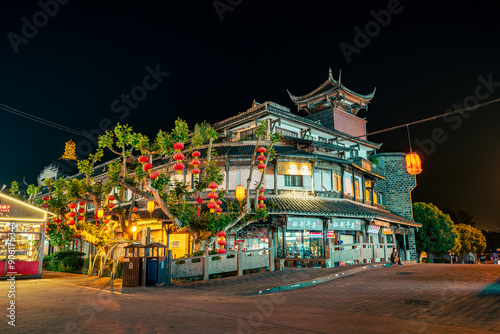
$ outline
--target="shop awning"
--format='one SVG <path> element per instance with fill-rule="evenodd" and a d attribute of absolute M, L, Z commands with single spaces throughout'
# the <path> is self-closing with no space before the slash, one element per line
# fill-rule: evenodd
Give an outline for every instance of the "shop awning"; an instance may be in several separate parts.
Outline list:
<path fill-rule="evenodd" d="M 421 227 L 421 224 L 411 220 L 406 219 L 389 211 L 345 199 L 329 199 L 310 197 L 297 197 L 275 196 L 268 196 L 265 203 L 270 214 L 314 215 L 332 217 L 362 218 L 367 219 L 375 219 L 387 222 L 416 227 Z"/>

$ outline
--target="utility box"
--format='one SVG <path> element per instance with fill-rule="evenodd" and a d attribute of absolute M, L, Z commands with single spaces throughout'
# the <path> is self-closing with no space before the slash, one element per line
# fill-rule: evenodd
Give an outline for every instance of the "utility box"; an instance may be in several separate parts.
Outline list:
<path fill-rule="evenodd" d="M 136 287 L 141 285 L 142 281 L 141 282 L 143 264 L 144 258 L 144 252 L 145 246 L 141 244 L 131 244 L 131 245 L 124 247 L 125 251 L 125 255 L 123 260 L 122 279 L 122 286 L 127 287 Z"/>

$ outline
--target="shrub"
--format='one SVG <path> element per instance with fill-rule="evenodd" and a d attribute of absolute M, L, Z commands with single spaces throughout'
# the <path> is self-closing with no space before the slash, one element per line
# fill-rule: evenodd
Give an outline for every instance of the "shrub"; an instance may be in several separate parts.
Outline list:
<path fill-rule="evenodd" d="M 429 258 L 425 257 L 423 258 L 422 259 L 422 263 L 433 263 L 433 260 Z"/>
<path fill-rule="evenodd" d="M 43 257 L 43 261 L 42 268 L 47 270 L 49 269 L 50 261 L 52 260 L 53 254 L 51 254 Z"/>
<path fill-rule="evenodd" d="M 66 250 L 65 250 L 51 254 L 51 259 L 47 263 L 47 268 L 52 271 L 64 272 L 73 273 L 78 273 L 81 269 L 84 263 L 83 257 L 86 253 L 76 251 Z"/>
<path fill-rule="evenodd" d="M 435 258 L 434 259 L 434 263 L 450 263 L 450 261 L 449 260 L 444 258 L 437 257 Z"/>

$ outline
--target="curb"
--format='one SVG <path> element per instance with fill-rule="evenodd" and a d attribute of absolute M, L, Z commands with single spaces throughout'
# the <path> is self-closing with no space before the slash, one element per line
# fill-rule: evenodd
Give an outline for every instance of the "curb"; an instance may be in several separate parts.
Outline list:
<path fill-rule="evenodd" d="M 391 263 L 384 263 L 386 264 L 374 265 L 369 265 L 344 271 L 344 272 L 326 276 L 320 277 L 312 280 L 291 284 L 275 287 L 249 294 L 247 295 L 256 295 L 273 293 L 278 292 L 286 291 L 308 287 L 327 282 L 331 280 L 335 279 L 356 273 L 362 271 L 366 269 L 370 269 L 387 267 L 391 266 Z"/>

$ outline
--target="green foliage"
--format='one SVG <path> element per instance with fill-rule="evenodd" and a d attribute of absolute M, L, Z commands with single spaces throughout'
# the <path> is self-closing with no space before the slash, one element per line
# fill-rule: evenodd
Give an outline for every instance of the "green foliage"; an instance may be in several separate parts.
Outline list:
<path fill-rule="evenodd" d="M 78 168 L 80 172 L 85 174 L 89 176 L 92 176 L 94 172 L 94 167 L 97 162 L 100 161 L 103 156 L 103 151 L 102 149 L 98 149 L 95 154 L 90 154 L 88 159 L 83 160 L 79 161 L 78 164 Z"/>
<path fill-rule="evenodd" d="M 48 266 L 49 270 L 53 271 L 73 273 L 77 273 L 81 272 L 81 269 L 84 263 L 83 257 L 86 253 L 76 251 L 64 250 L 59 252 L 53 253 Z"/>
<path fill-rule="evenodd" d="M 450 263 L 450 261 L 444 258 L 436 257 L 435 257 L 433 261 L 435 262 L 433 263 Z"/>
<path fill-rule="evenodd" d="M 433 260 L 427 257 L 423 257 L 425 258 L 422 258 L 422 263 L 433 263 Z"/>
<path fill-rule="evenodd" d="M 19 189 L 19 183 L 16 181 L 12 181 L 10 185 L 10 195 L 14 197 L 18 197 Z"/>
<path fill-rule="evenodd" d="M 31 203 L 34 203 L 34 200 L 37 194 L 40 192 L 41 188 L 41 187 L 30 184 L 27 189 L 27 193 L 29 197 Z"/>
<path fill-rule="evenodd" d="M 369 159 L 373 164 L 378 165 L 379 163 L 378 159 L 376 157 L 372 157 Z"/>
<path fill-rule="evenodd" d="M 457 224 L 456 227 L 460 235 L 460 247 L 455 251 L 458 253 L 462 253 L 474 252 L 472 253 L 483 252 L 486 248 L 486 239 L 481 231 L 469 225 L 465 224 Z"/>
<path fill-rule="evenodd" d="M 49 254 L 51 255 L 47 255 L 43 257 L 43 259 L 42 268 L 48 270 L 49 268 L 49 266 L 53 256 L 53 254 Z"/>
<path fill-rule="evenodd" d="M 207 209 L 207 211 L 202 212 L 200 216 L 200 220 L 198 224 L 198 227 L 205 231 L 212 233 L 216 233 L 219 231 L 224 230 L 226 226 L 228 226 L 231 221 L 237 216 L 233 213 L 222 213 L 220 216 L 215 213 L 210 213 Z"/>
<path fill-rule="evenodd" d="M 450 250 L 455 251 L 458 246 L 459 238 L 459 234 L 449 216 L 445 214 L 434 205 L 431 203 L 420 203 L 413 203 L 413 215 L 416 222 L 422 223 L 422 226 L 416 235 L 416 247 L 419 252 L 422 251 L 429 253 L 448 253 Z"/>

